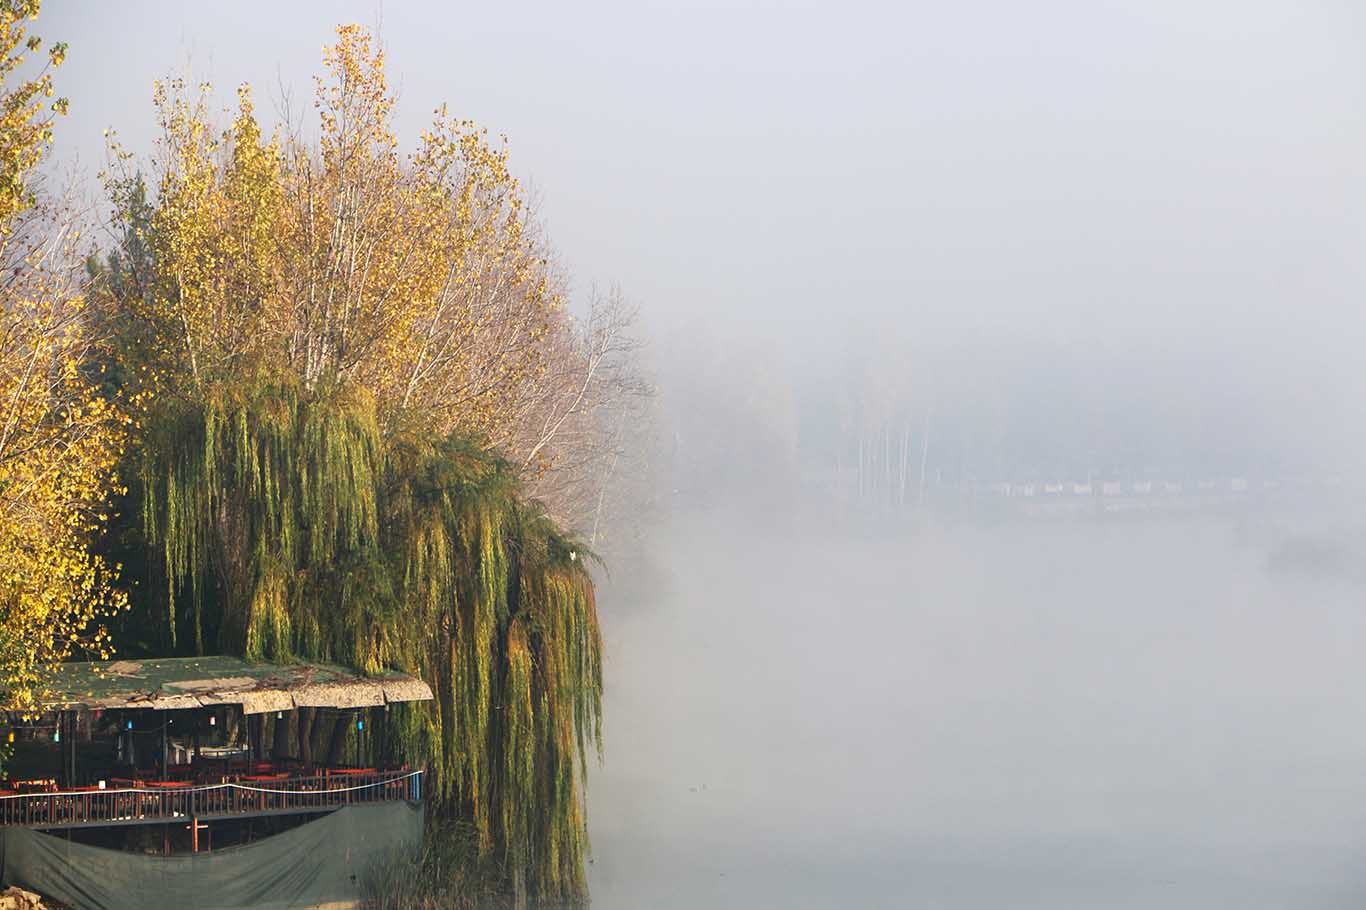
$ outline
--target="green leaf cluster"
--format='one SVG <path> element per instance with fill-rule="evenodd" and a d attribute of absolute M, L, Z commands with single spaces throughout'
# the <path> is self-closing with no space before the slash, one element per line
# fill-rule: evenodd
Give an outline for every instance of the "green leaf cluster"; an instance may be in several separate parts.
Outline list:
<path fill-rule="evenodd" d="M 387 725 L 392 749 L 412 764 L 429 766 L 428 793 L 438 816 L 472 823 L 482 855 L 502 869 L 508 887 L 542 897 L 582 896 L 587 842 L 582 788 L 588 753 L 599 748 L 602 682 L 601 643 L 592 584 L 579 546 L 561 533 L 536 504 L 523 499 L 514 469 L 466 436 L 431 438 L 415 430 L 382 432 L 369 399 L 337 393 L 324 397 L 279 382 L 244 385 L 191 405 L 180 400 L 149 416 L 140 460 L 141 575 L 161 579 L 140 597 L 144 610 L 161 616 L 172 648 L 212 649 L 275 661 L 297 658 L 339 662 L 370 673 L 392 668 L 416 674 L 433 686 L 435 701 L 394 707 Z"/>

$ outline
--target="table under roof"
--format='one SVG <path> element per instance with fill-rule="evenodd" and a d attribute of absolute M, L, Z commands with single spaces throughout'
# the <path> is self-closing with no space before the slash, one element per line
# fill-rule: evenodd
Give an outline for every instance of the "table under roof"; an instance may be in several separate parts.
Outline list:
<path fill-rule="evenodd" d="M 176 710 L 239 704 L 246 715 L 303 708 L 358 708 L 434 698 L 431 689 L 418 678 L 393 671 L 367 677 L 334 665 L 302 662 L 281 664 L 251 661 L 229 656 L 192 657 L 64 663 L 58 666 L 46 707 L 65 710 L 94 709 L 129 709 Z"/>

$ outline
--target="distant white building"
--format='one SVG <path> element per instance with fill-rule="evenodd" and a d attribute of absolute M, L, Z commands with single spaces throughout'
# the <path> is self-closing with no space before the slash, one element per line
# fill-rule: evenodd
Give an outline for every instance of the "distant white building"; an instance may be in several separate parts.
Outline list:
<path fill-rule="evenodd" d="M 1133 492 L 1137 495 L 1149 495 L 1152 491 L 1152 481 L 1137 481 L 1133 485 Z"/>
<path fill-rule="evenodd" d="M 1246 492 L 1248 488 L 1248 484 L 1246 479 L 1241 477 L 1235 477 L 1230 480 L 1230 488 L 1232 492 Z"/>
<path fill-rule="evenodd" d="M 1074 482 L 1072 485 L 1072 491 L 1074 495 L 1092 495 L 1092 485 L 1089 481 L 1083 484 L 1083 483 Z"/>
<path fill-rule="evenodd" d="M 1102 483 L 1102 496 L 1119 496 L 1122 492 L 1122 484 L 1118 481 L 1106 481 Z"/>

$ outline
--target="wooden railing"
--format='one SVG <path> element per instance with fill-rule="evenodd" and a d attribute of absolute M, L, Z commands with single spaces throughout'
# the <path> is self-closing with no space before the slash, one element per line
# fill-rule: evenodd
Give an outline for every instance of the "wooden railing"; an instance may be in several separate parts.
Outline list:
<path fill-rule="evenodd" d="M 247 781 L 179 787 L 149 786 L 126 789 L 86 789 L 0 797 L 0 825 L 46 828 L 134 824 L 180 819 L 323 812 L 351 804 L 421 799 L 421 771 L 380 771 L 372 772 L 291 777 L 279 780 Z"/>

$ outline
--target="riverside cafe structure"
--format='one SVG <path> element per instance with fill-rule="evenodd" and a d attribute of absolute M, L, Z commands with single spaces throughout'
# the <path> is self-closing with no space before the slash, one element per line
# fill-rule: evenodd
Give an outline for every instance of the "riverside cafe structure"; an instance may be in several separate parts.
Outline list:
<path fill-rule="evenodd" d="M 431 689 L 419 679 L 396 673 L 366 677 L 326 664 L 269 664 L 215 656 L 61 664 L 45 714 L 35 720 L 10 716 L 0 734 L 12 750 L 0 789 L 0 883 L 28 888 L 75 908 L 173 907 L 267 908 L 355 906 L 368 866 L 415 848 L 422 835 L 422 771 L 392 764 L 383 753 L 382 726 L 392 703 L 432 699 Z"/>

